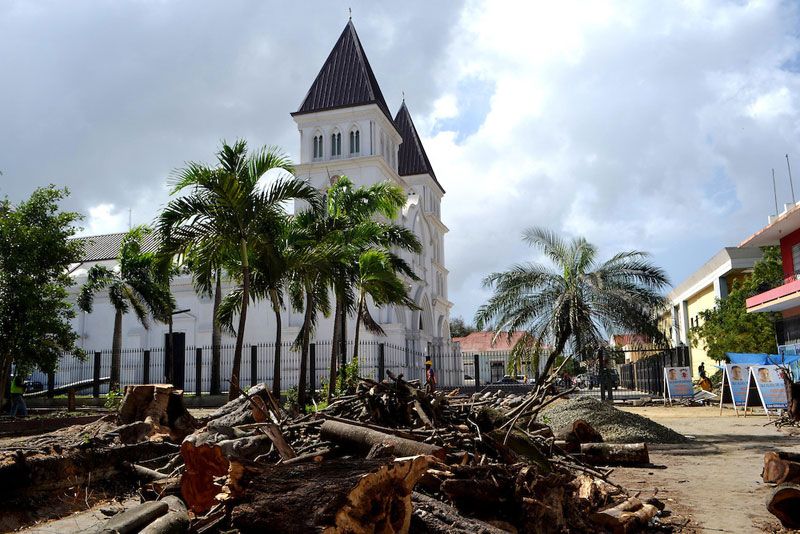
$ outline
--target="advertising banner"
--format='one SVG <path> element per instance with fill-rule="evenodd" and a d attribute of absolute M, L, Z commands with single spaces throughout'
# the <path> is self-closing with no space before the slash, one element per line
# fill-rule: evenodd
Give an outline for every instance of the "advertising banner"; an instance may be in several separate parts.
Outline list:
<path fill-rule="evenodd" d="M 786 409 L 788 406 L 788 401 L 781 369 L 775 365 L 755 365 L 750 368 L 750 372 L 756 385 L 759 396 L 760 395 L 762 404 L 765 410 L 774 409 Z"/>
<path fill-rule="evenodd" d="M 665 367 L 664 370 L 667 394 L 670 399 L 677 398 L 692 398 L 694 394 L 692 381 L 691 370 L 689 367 Z"/>
<path fill-rule="evenodd" d="M 724 364 L 726 382 L 728 383 L 732 399 L 734 406 L 742 407 L 746 405 L 749 379 L 749 364 Z"/>

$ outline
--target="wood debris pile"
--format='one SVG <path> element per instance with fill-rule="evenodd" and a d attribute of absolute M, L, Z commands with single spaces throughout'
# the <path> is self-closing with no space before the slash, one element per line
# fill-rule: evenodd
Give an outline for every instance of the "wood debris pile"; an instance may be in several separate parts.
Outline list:
<path fill-rule="evenodd" d="M 129 387 L 119 418 L 82 446 L 74 443 L 72 449 L 97 450 L 108 457 L 105 474 L 120 473 L 137 480 L 144 503 L 109 519 L 106 532 L 381 532 L 636 532 L 657 527 L 664 506 L 657 499 L 641 500 L 608 480 L 609 470 L 601 466 L 650 464 L 645 444 L 609 445 L 583 420 L 557 436 L 536 417 L 540 410 L 568 392 L 553 394 L 546 384 L 525 395 L 463 395 L 425 392 L 418 382 L 389 374 L 383 382 L 362 379 L 354 394 L 337 398 L 328 408 L 294 418 L 286 413 L 264 385 L 258 385 L 199 422 L 169 398 L 180 393 L 150 385 Z M 17 470 L 26 476 L 25 491 L 34 492 L 42 489 L 29 461 L 21 460 Z M 66 458 L 71 452 L 50 450 L 50 457 Z M 70 474 L 76 475 L 81 467 L 72 462 Z"/>

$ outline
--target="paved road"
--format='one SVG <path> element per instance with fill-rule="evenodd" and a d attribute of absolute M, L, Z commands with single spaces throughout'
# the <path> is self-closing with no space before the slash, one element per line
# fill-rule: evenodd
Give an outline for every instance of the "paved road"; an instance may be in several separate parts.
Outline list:
<path fill-rule="evenodd" d="M 732 410 L 725 409 L 720 417 L 718 407 L 651 407 L 624 409 L 648 417 L 685 435 L 696 437 L 692 444 L 677 446 L 651 446 L 651 461 L 655 464 L 665 465 L 667 469 L 644 469 L 620 468 L 615 471 L 614 480 L 633 491 L 641 490 L 644 495 L 651 495 L 654 488 L 658 488 L 658 496 L 680 515 L 691 518 L 696 529 L 687 529 L 688 532 L 721 532 L 742 533 L 772 531 L 780 526 L 777 521 L 765 508 L 765 499 L 770 487 L 762 482 L 760 475 L 763 464 L 763 454 L 767 451 L 777 449 L 800 452 L 800 437 L 779 433 L 773 425 L 763 426 L 768 422 L 765 416 L 736 417 Z"/>

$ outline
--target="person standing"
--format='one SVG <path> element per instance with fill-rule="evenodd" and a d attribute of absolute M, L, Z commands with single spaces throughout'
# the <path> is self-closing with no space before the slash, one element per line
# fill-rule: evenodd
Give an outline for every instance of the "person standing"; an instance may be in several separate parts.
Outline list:
<path fill-rule="evenodd" d="M 435 372 L 433 368 L 431 359 L 425 362 L 426 371 L 425 378 L 425 383 L 426 393 L 431 394 L 435 392 L 437 382 Z"/>
<path fill-rule="evenodd" d="M 705 368 L 704 362 L 701 362 L 701 363 L 698 368 L 698 372 L 701 379 L 702 380 L 706 378 L 707 378 Z"/>
<path fill-rule="evenodd" d="M 21 418 L 27 416 L 27 409 L 23 395 L 25 392 L 25 388 L 24 381 L 21 375 L 17 373 L 12 382 L 10 387 L 11 399 L 11 408 L 10 415 L 15 418 L 18 414 Z"/>

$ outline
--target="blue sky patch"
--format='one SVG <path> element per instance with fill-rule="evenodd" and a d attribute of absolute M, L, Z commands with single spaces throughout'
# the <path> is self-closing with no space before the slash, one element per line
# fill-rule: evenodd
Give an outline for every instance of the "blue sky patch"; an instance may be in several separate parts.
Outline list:
<path fill-rule="evenodd" d="M 459 112 L 456 117 L 438 120 L 433 127 L 433 136 L 442 131 L 453 131 L 457 133 L 456 142 L 459 143 L 476 132 L 484 122 L 490 108 L 490 102 L 495 90 L 495 84 L 491 81 L 473 77 L 469 77 L 459 82 L 456 90 L 457 104 Z"/>

